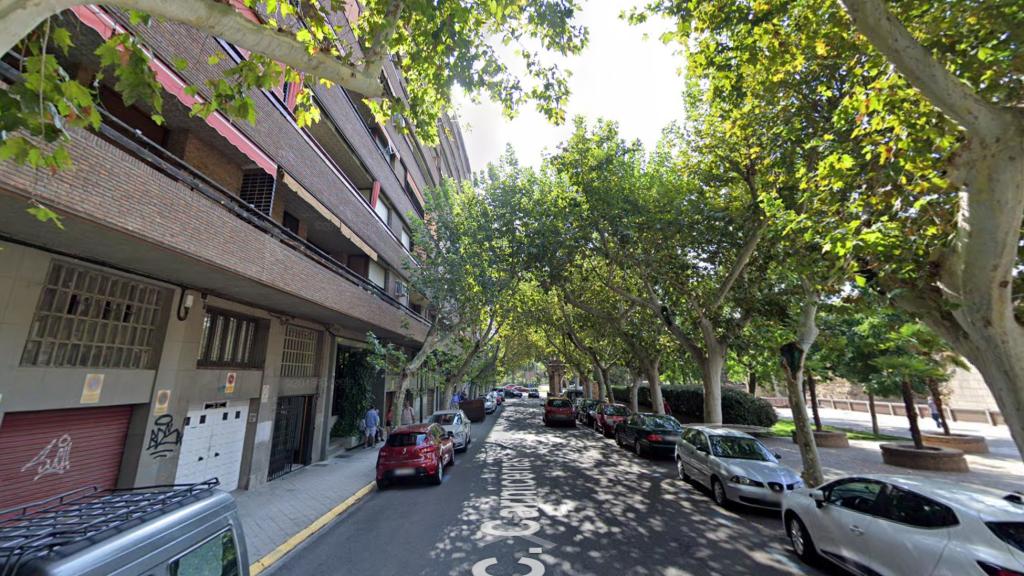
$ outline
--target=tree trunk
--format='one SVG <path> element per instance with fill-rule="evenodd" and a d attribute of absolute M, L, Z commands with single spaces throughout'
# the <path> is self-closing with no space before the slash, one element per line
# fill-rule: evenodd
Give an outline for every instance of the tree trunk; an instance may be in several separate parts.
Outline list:
<path fill-rule="evenodd" d="M 879 435 L 879 428 L 876 409 L 874 394 L 869 392 L 868 395 L 868 401 L 870 416 L 871 416 L 872 430 L 874 435 Z"/>
<path fill-rule="evenodd" d="M 803 465 L 802 477 L 806 485 L 813 487 L 823 484 L 824 480 L 816 444 L 808 417 L 803 391 L 804 365 L 808 354 L 818 334 L 815 318 L 818 304 L 818 296 L 809 283 L 804 281 L 805 298 L 801 310 L 801 314 L 797 337 L 802 352 L 795 366 L 790 366 L 787 358 L 783 355 L 783 367 L 787 382 L 788 395 L 795 428 L 795 434 Z"/>
<path fill-rule="evenodd" d="M 719 345 L 707 346 L 707 355 L 705 361 L 701 363 L 704 393 L 703 419 L 705 424 L 722 424 L 722 370 L 725 363 L 726 347 Z"/>
<path fill-rule="evenodd" d="M 914 445 L 916 449 L 924 449 L 924 445 L 918 423 L 918 416 L 914 399 L 913 391 L 909 380 L 903 380 L 901 384 L 901 393 L 904 403 L 911 434 Z"/>
<path fill-rule="evenodd" d="M 756 395 L 757 385 L 757 374 L 755 370 L 750 370 L 748 373 L 748 380 L 747 385 L 748 393 L 752 395 Z"/>
<path fill-rule="evenodd" d="M 639 412 L 638 399 L 638 392 L 642 376 L 638 373 L 633 373 L 633 380 L 630 389 L 630 408 L 633 413 Z"/>
<path fill-rule="evenodd" d="M 646 365 L 645 370 L 649 385 L 650 396 L 652 405 L 652 410 L 658 414 L 664 414 L 664 404 L 661 390 L 659 368 L 660 361 L 654 360 Z"/>
<path fill-rule="evenodd" d="M 929 378 L 927 384 L 934 403 L 939 415 L 939 422 L 945 436 L 946 435 L 950 435 L 950 430 L 945 415 L 943 401 L 939 384 L 936 380 Z"/>
<path fill-rule="evenodd" d="M 820 432 L 823 429 L 820 417 L 816 391 L 816 383 L 811 372 L 805 369 L 806 373 L 807 388 L 810 394 L 811 407 L 815 429 Z"/>

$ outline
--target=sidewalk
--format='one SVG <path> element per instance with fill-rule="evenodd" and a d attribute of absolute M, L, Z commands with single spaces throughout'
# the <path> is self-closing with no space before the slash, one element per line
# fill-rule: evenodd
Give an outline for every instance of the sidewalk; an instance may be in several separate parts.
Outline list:
<path fill-rule="evenodd" d="M 926 476 L 948 479 L 1006 490 L 1024 490 L 1024 465 L 1006 427 L 974 423 L 950 422 L 951 431 L 985 436 L 990 448 L 990 454 L 965 454 L 971 471 L 966 473 L 934 472 L 901 468 L 884 464 L 876 441 L 850 440 L 850 448 L 819 448 L 821 463 L 827 480 L 841 476 L 862 473 L 873 473 Z M 848 411 L 821 409 L 820 414 L 823 424 L 849 429 L 871 432 L 870 414 Z M 766 444 L 783 455 L 783 463 L 799 471 L 801 461 L 798 448 L 787 438 L 763 438 Z M 878 415 L 879 429 L 884 434 L 909 438 L 909 424 L 904 416 Z M 922 430 L 934 430 L 934 423 L 929 419 L 920 419 Z M 781 418 L 792 418 L 790 409 L 775 408 Z"/>
<path fill-rule="evenodd" d="M 377 450 L 358 448 L 351 451 L 340 449 L 333 451 L 326 460 L 305 467 L 252 490 L 239 490 L 234 493 L 244 529 L 250 563 L 255 563 L 363 489 L 374 481 Z"/>

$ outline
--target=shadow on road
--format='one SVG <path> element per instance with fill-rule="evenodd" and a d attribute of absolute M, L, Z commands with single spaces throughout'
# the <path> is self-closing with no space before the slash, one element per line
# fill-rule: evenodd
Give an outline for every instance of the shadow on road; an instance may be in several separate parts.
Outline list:
<path fill-rule="evenodd" d="M 776 513 L 739 509 L 725 510 L 714 505 L 705 492 L 676 479 L 674 463 L 668 460 L 652 461 L 639 458 L 592 431 L 580 428 L 546 428 L 541 424 L 538 403 L 511 402 L 474 458 L 481 463 L 485 482 L 477 483 L 466 498 L 457 522 L 450 525 L 431 553 L 432 561 L 451 563 L 451 574 L 470 574 L 475 563 L 490 556 L 497 560 L 487 574 L 525 574 L 524 565 L 515 565 L 515 559 L 526 556 L 542 560 L 548 574 L 604 575 L 775 574 L 821 574 L 799 562 L 788 549 L 781 521 Z M 480 529 L 486 521 L 502 520 L 500 494 L 508 494 L 507 468 L 510 461 L 525 464 L 535 483 L 540 527 L 531 540 L 520 536 L 494 539 Z M 517 518 L 510 518 L 506 525 L 514 526 Z M 519 466 L 513 476 L 521 478 Z"/>

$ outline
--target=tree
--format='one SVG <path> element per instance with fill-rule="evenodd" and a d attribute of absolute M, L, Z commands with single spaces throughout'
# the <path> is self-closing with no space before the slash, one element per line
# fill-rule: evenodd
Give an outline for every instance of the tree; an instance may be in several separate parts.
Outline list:
<path fill-rule="evenodd" d="M 427 143 L 436 142 L 439 118 L 451 109 L 451 92 L 458 86 L 470 95 L 486 95 L 500 103 L 508 115 L 530 100 L 550 120 L 562 122 L 568 90 L 564 75 L 556 65 L 543 63 L 545 53 L 576 54 L 586 45 L 586 29 L 572 23 L 577 8 L 574 0 L 541 0 L 525 3 L 512 0 L 425 3 L 402 0 L 365 0 L 350 31 L 343 13 L 351 0 L 287 2 L 275 0 L 245 0 L 245 10 L 217 0 L 111 0 L 103 5 L 129 12 L 133 25 L 144 25 L 152 16 L 185 24 L 251 52 L 246 60 L 225 70 L 223 76 L 186 90 L 203 98 L 191 111 L 204 117 L 217 110 L 254 123 L 253 92 L 289 82 L 303 82 L 295 118 L 301 127 L 320 118 L 309 89 L 317 84 L 342 87 L 364 97 L 381 122 L 402 115 L 408 128 Z M 21 79 L 0 93 L 0 158 L 53 170 L 68 168 L 72 161 L 64 145 L 76 128 L 98 128 L 97 94 L 90 81 L 80 82 L 65 71 L 55 53 L 68 52 L 73 36 L 55 17 L 59 12 L 85 3 L 79 0 L 0 0 L 0 55 L 12 50 L 19 54 Z M 150 65 L 150 57 L 138 36 L 126 32 L 113 35 L 96 50 L 103 68 L 97 74 L 112 74 L 126 105 L 142 102 L 155 111 L 152 119 L 161 124 L 162 90 Z M 526 84 L 500 56 L 495 44 L 524 43 L 535 40 L 537 48 L 518 50 L 525 64 Z M 380 76 L 389 60 L 401 71 L 408 99 L 386 92 Z M 41 220 L 59 220 L 51 210 L 37 205 L 30 210 Z M 172 56 L 176 67 L 186 68 L 186 60 Z M 210 56 L 211 65 L 221 59 L 216 53 Z"/>
<path fill-rule="evenodd" d="M 1004 414 L 1018 447 L 1024 450 L 1024 324 L 1021 229 L 1024 212 L 1024 123 L 1019 106 L 1024 88 L 1019 50 L 1024 12 L 1017 3 L 957 0 L 943 3 L 940 10 L 925 0 L 912 0 L 891 5 L 881 0 L 799 0 L 783 3 L 739 3 L 654 1 L 648 9 L 679 19 L 678 31 L 668 39 L 694 40 L 690 67 L 717 66 L 737 80 L 752 72 L 804 82 L 808 69 L 827 61 L 838 67 L 845 81 L 836 85 L 806 83 L 806 91 L 838 104 L 837 112 L 826 119 L 831 132 L 800 144 L 821 156 L 818 168 L 806 176 L 817 195 L 814 216 L 822 248 L 840 255 L 855 254 L 860 281 L 890 298 L 894 304 L 920 318 L 980 370 Z M 789 58 L 793 46 L 813 49 L 813 57 Z M 780 96 L 773 107 L 784 108 L 793 104 Z M 707 20 L 717 23 L 712 30 L 699 25 Z"/>

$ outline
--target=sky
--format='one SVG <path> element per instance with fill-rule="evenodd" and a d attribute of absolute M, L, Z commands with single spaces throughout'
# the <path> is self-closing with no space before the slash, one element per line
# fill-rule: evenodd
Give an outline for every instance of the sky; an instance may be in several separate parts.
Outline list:
<path fill-rule="evenodd" d="M 665 20 L 652 21 L 640 26 L 632 26 L 619 18 L 620 11 L 640 4 L 632 0 L 584 0 L 581 13 L 576 20 L 589 29 L 589 44 L 580 55 L 563 59 L 547 58 L 572 72 L 569 84 L 571 89 L 566 124 L 553 126 L 529 104 L 523 107 L 516 118 L 510 120 L 504 117 L 499 106 L 488 100 L 475 104 L 464 98 L 457 98 L 457 112 L 464 134 L 473 172 L 479 171 L 498 158 L 508 144 L 513 145 L 521 165 L 539 166 L 545 153 L 550 153 L 570 134 L 573 117 L 580 114 L 592 119 L 599 117 L 619 122 L 621 135 L 630 140 L 640 138 L 649 149 L 657 142 L 662 129 L 671 121 L 681 119 L 683 79 L 677 72 L 683 65 L 683 57 L 675 52 L 676 48 L 662 43 L 657 37 L 670 26 Z"/>

